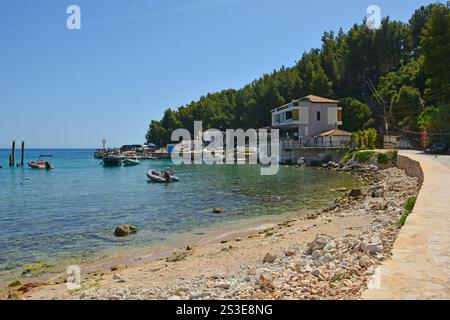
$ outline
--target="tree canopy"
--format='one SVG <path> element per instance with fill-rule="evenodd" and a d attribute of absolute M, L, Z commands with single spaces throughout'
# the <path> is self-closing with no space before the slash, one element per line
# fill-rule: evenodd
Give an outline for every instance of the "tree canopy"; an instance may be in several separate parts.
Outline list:
<path fill-rule="evenodd" d="M 367 27 L 365 22 L 353 25 L 347 33 L 341 29 L 336 35 L 333 31 L 323 33 L 322 46 L 304 53 L 292 67 L 283 67 L 264 75 L 238 90 L 229 89 L 203 96 L 197 101 L 193 101 L 175 109 L 170 108 L 165 111 L 161 120 L 151 120 L 146 137 L 147 141 L 162 145 L 170 142 L 170 135 L 173 130 L 181 127 L 193 131 L 193 120 L 202 120 L 204 129 L 213 128 L 258 128 L 270 125 L 271 119 L 270 110 L 298 98 L 311 94 L 340 99 L 344 115 L 344 129 L 356 131 L 377 121 L 377 115 L 399 129 L 418 130 L 422 128 L 439 131 L 446 127 L 439 123 L 442 114 L 448 116 L 450 89 L 450 15 L 449 4 L 435 3 L 417 9 L 408 23 L 392 21 L 388 17 L 383 19 L 380 30 L 372 30 Z"/>

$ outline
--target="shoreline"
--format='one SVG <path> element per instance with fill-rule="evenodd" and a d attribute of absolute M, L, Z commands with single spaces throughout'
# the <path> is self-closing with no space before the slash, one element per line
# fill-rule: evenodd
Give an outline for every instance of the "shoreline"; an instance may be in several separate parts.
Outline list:
<path fill-rule="evenodd" d="M 104 250 L 95 255 L 84 257 L 77 257 L 51 260 L 29 264 L 30 265 L 42 265 L 42 270 L 38 270 L 36 275 L 22 275 L 23 267 L 11 269 L 9 274 L 5 275 L 0 282 L 0 299 L 5 298 L 7 293 L 11 290 L 10 284 L 18 281 L 23 284 L 32 283 L 39 283 L 43 285 L 60 284 L 66 275 L 65 269 L 72 264 L 80 266 L 83 276 L 93 272 L 106 271 L 116 266 L 125 266 L 130 267 L 139 264 L 152 262 L 169 257 L 172 253 L 183 249 L 188 245 L 192 246 L 205 245 L 212 242 L 216 242 L 236 237 L 245 237 L 251 233 L 274 227 L 279 223 L 294 216 L 307 215 L 316 209 L 301 209 L 303 210 L 232 220 L 196 228 L 179 234 L 174 234 L 161 243 L 145 244 L 133 247 L 121 248 L 113 248 Z M 62 267 L 54 267 L 58 265 Z"/>
<path fill-rule="evenodd" d="M 213 233 L 200 235 L 198 240 L 179 246 L 170 254 L 162 254 L 155 259 L 147 260 L 148 255 L 137 254 L 135 263 L 125 263 L 88 272 L 83 275 L 81 290 L 68 292 L 65 283 L 54 283 L 50 285 L 30 284 L 23 294 L 12 287 L 8 297 L 28 299 L 242 299 L 358 299 L 374 271 L 373 267 L 387 259 L 399 229 L 397 222 L 402 212 L 402 206 L 407 196 L 416 195 L 419 187 L 416 179 L 409 177 L 399 168 L 389 168 L 384 170 L 357 172 L 363 183 L 358 196 L 354 198 L 346 194 L 339 198 L 330 207 L 304 212 L 293 212 L 276 216 L 265 216 L 264 223 L 234 222 L 230 229 L 222 228 Z M 320 237 L 326 240 L 322 248 L 310 251 Z M 328 244 L 332 247 L 327 252 L 323 247 Z M 347 248 L 350 244 L 358 250 Z M 379 195 L 377 190 L 384 190 Z M 393 201 L 400 197 L 401 201 Z"/>

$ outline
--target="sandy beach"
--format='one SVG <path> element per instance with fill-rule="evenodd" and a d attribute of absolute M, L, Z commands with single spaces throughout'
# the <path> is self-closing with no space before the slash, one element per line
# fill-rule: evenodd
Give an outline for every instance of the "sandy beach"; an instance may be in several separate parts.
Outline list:
<path fill-rule="evenodd" d="M 188 238 L 181 236 L 173 247 L 162 248 L 158 251 L 138 250 L 82 267 L 81 289 L 68 291 L 63 274 L 46 281 L 35 281 L 28 283 L 18 283 L 9 287 L 7 295 L 13 299 L 324 299 L 358 299 L 364 290 L 377 265 L 389 258 L 391 249 L 400 227 L 398 222 L 406 199 L 417 194 L 419 186 L 416 178 L 409 177 L 401 170 L 395 167 L 382 170 L 365 168 L 356 172 L 362 181 L 362 189 L 340 190 L 342 195 L 329 207 L 313 211 L 293 212 L 283 215 L 226 224 L 219 228 L 198 230 L 196 236 Z"/>

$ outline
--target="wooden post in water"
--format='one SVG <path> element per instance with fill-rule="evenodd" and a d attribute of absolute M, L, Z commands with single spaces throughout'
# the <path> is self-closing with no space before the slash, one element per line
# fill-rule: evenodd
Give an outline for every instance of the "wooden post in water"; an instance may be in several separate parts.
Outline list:
<path fill-rule="evenodd" d="M 10 157 L 10 161 L 9 165 L 12 166 L 16 165 L 15 164 L 15 141 L 13 141 L 12 144 L 11 154 Z"/>
<path fill-rule="evenodd" d="M 22 168 L 24 164 L 24 149 L 25 143 L 26 142 L 22 141 L 21 146 L 21 164 Z"/>

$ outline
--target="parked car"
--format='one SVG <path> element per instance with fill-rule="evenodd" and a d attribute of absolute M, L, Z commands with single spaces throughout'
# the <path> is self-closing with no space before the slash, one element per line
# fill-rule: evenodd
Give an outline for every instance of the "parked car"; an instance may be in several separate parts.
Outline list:
<path fill-rule="evenodd" d="M 436 142 L 428 145 L 425 149 L 425 153 L 434 154 L 444 154 L 447 152 L 448 148 L 448 146 L 444 143 Z"/>

